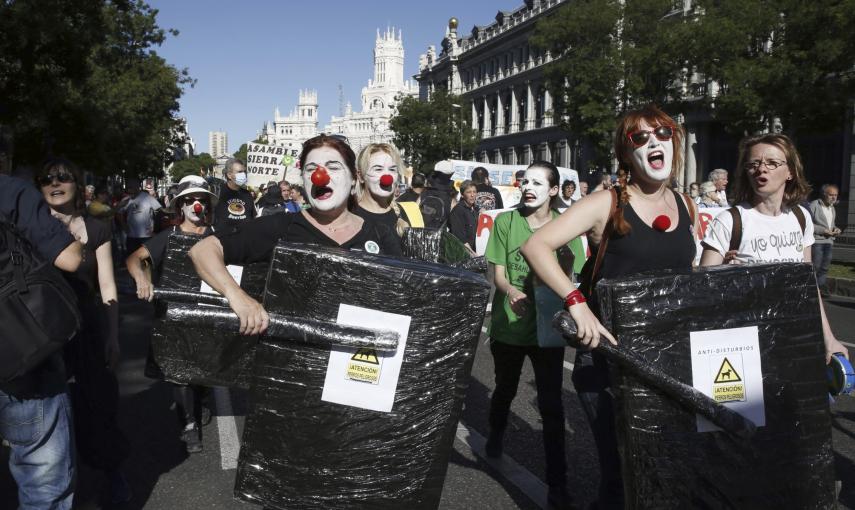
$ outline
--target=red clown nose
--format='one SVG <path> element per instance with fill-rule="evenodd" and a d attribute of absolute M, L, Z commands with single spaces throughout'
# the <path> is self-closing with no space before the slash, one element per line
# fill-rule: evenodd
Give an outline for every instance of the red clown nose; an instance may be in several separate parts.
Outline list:
<path fill-rule="evenodd" d="M 195 203 L 193 209 L 196 214 L 199 215 L 203 212 L 203 207 L 199 202 Z"/>
<path fill-rule="evenodd" d="M 658 215 L 654 220 L 652 225 L 654 229 L 661 232 L 665 232 L 669 229 L 671 225 L 671 221 L 669 217 L 665 215 Z"/>
<path fill-rule="evenodd" d="M 380 179 L 379 181 L 381 185 L 381 186 L 388 187 L 392 185 L 394 181 L 394 179 L 392 175 L 388 174 L 384 174 Z"/>
<path fill-rule="evenodd" d="M 518 181 L 514 181 L 513 186 L 516 187 L 520 187 L 520 182 Z"/>
<path fill-rule="evenodd" d="M 330 181 L 330 177 L 325 168 L 321 166 L 318 166 L 311 176 L 311 181 L 315 187 L 324 187 L 328 185 Z"/>

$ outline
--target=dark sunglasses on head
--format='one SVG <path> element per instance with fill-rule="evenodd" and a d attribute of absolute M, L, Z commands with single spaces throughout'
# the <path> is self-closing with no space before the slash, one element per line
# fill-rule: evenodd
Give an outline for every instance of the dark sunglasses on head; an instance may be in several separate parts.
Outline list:
<path fill-rule="evenodd" d="M 61 173 L 43 175 L 38 178 L 38 183 L 42 186 L 47 186 L 52 184 L 55 179 L 60 183 L 70 183 L 76 181 L 73 175 L 69 173 L 63 172 L 59 172 Z"/>
<path fill-rule="evenodd" d="M 659 141 L 670 141 L 673 135 L 673 126 L 662 125 L 652 130 L 640 130 L 632 132 L 627 135 L 629 139 L 635 147 L 640 147 L 648 142 L 652 133 Z"/>

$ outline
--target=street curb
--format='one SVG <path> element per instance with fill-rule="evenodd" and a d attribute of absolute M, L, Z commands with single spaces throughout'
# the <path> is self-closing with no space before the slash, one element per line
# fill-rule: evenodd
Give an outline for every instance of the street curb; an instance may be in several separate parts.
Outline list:
<path fill-rule="evenodd" d="M 855 298 L 855 280 L 842 278 L 834 278 L 828 277 L 826 280 L 826 284 L 828 288 L 829 294 L 836 296 Z"/>

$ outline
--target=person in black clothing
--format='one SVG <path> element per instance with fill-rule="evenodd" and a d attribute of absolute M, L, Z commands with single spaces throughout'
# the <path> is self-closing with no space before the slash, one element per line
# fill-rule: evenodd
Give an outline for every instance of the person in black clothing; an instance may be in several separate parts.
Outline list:
<path fill-rule="evenodd" d="M 209 186 L 203 178 L 191 175 L 181 179 L 176 197 L 172 203 L 181 220 L 180 225 L 160 232 L 128 257 L 126 264 L 129 272 L 136 284 L 137 296 L 141 300 L 153 301 L 153 288 L 152 284 L 160 273 L 166 253 L 169 236 L 174 232 L 199 236 L 200 239 L 211 234 L 212 230 L 208 224 L 211 209 L 217 202 L 217 197 L 209 191 Z M 203 418 L 202 401 L 207 389 L 203 386 L 193 385 L 171 384 L 176 411 L 182 430 L 181 438 L 188 453 L 197 453 L 203 450 L 201 433 Z M 153 360 L 148 360 L 152 367 L 147 367 L 146 375 L 155 374 L 159 379 L 163 377 Z"/>
<path fill-rule="evenodd" d="M 614 140 L 621 182 L 616 188 L 592 193 L 577 202 L 558 218 L 537 231 L 523 246 L 521 251 L 541 280 L 560 296 L 565 296 L 565 306 L 578 326 L 578 337 L 583 348 L 592 349 L 605 339 L 616 345 L 615 339 L 600 322 L 595 283 L 600 278 L 618 278 L 649 270 L 686 269 L 692 266 L 696 249 L 694 232 L 700 232 L 696 214 L 694 226 L 691 219 L 693 203 L 667 187 L 671 178 L 682 170 L 681 145 L 683 133 L 674 120 L 652 104 L 644 109 L 628 112 L 619 123 Z M 592 430 L 597 447 L 601 472 L 598 508 L 623 508 L 624 500 L 607 361 L 600 354 L 578 349 L 572 379 Z M 583 282 L 584 296 L 573 284 L 557 262 L 553 252 L 562 245 L 587 231 L 593 246 L 605 250 L 600 269 L 591 282 Z M 612 214 L 612 201 L 618 206 Z"/>
<path fill-rule="evenodd" d="M 84 261 L 77 270 L 66 277 L 75 292 L 83 321 L 80 330 L 66 347 L 64 354 L 68 376 L 75 378 L 70 387 L 75 421 L 75 437 L 77 449 L 84 461 L 105 473 L 109 481 L 110 498 L 115 505 L 131 499 L 130 487 L 118 467 L 129 455 L 129 442 L 119 428 L 117 420 L 119 395 L 118 384 L 114 371 L 119 361 L 118 325 L 119 321 L 117 291 L 113 270 L 110 227 L 98 219 L 83 215 L 85 208 L 82 174 L 72 162 L 61 159 L 48 160 L 35 178 L 53 216 L 60 220 L 84 246 Z"/>
<path fill-rule="evenodd" d="M 417 202 L 421 194 L 425 187 L 426 181 L 424 174 L 418 173 L 415 172 L 411 180 L 411 187 L 403 193 L 397 198 L 397 202 Z"/>
<path fill-rule="evenodd" d="M 369 220 L 360 217 L 348 211 L 348 204 L 356 179 L 356 165 L 354 152 L 345 142 L 335 137 L 320 135 L 306 141 L 303 145 L 300 160 L 303 182 L 312 207 L 295 214 L 282 214 L 259 218 L 217 233 L 196 244 L 190 251 L 190 256 L 199 275 L 215 290 L 227 298 L 231 307 L 240 319 L 240 333 L 248 335 L 258 334 L 267 329 L 268 315 L 262 305 L 246 294 L 226 271 L 226 264 L 242 264 L 269 259 L 277 242 L 281 240 L 360 250 L 394 256 L 401 256 L 400 241 L 394 233 Z"/>
<path fill-rule="evenodd" d="M 476 184 L 476 207 L 480 210 L 484 211 L 504 208 L 502 197 L 499 191 L 494 187 L 488 184 L 489 174 L 486 168 L 482 167 L 477 167 L 472 171 L 471 178 L 472 182 Z"/>
<path fill-rule="evenodd" d="M 365 219 L 382 225 L 397 235 L 402 235 L 404 229 L 410 225 L 402 218 L 402 211 L 395 202 L 394 193 L 400 180 L 404 164 L 397 149 L 389 143 L 372 143 L 363 148 L 357 159 L 357 168 L 356 203 L 352 210 L 354 214 Z"/>
<path fill-rule="evenodd" d="M 0 384 L 0 438 L 10 447 L 9 469 L 18 487 L 18 501 L 21 507 L 71 509 L 76 475 L 75 451 L 71 435 L 71 407 L 67 390 L 65 370 L 60 351 L 53 354 L 40 365 L 21 376 Z M 51 216 L 49 208 L 40 193 L 28 182 L 0 174 L 0 219 L 13 225 L 32 246 L 42 259 L 68 273 L 77 271 L 82 261 L 82 246 L 59 220 Z M 0 145 L 0 171 L 8 170 L 8 155 L 3 153 L 7 149 Z"/>
<path fill-rule="evenodd" d="M 214 214 L 214 225 L 219 228 L 226 228 L 239 222 L 257 217 L 252 194 L 245 188 L 247 180 L 246 167 L 242 160 L 233 157 L 226 162 L 222 175 L 227 184 L 221 188 Z"/>
<path fill-rule="evenodd" d="M 466 247 L 470 249 L 473 254 L 475 253 L 476 232 L 479 216 L 479 212 L 476 206 L 476 185 L 470 181 L 464 181 L 460 187 L 461 200 L 452 210 L 449 216 L 449 229 L 451 233 L 463 242 Z"/>

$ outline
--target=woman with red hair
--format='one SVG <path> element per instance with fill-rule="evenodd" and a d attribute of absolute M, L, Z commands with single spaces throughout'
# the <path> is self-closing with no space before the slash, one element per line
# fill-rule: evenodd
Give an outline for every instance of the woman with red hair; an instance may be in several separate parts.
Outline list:
<path fill-rule="evenodd" d="M 615 339 L 600 322 L 595 285 L 600 278 L 618 278 L 650 270 L 690 268 L 695 257 L 695 224 L 694 203 L 669 188 L 669 184 L 682 168 L 682 129 L 665 113 L 653 105 L 626 113 L 617 126 L 614 148 L 618 164 L 619 186 L 589 194 L 555 220 L 543 226 L 522 246 L 522 252 L 541 280 L 560 296 L 565 296 L 565 306 L 577 324 L 580 345 L 572 378 L 592 429 L 597 446 L 602 476 L 599 492 L 599 508 L 623 508 L 623 493 L 607 364 L 603 357 L 589 351 L 605 340 L 616 344 Z M 580 292 L 557 263 L 554 251 L 574 238 L 586 233 L 596 251 L 589 261 L 593 267 Z"/>

